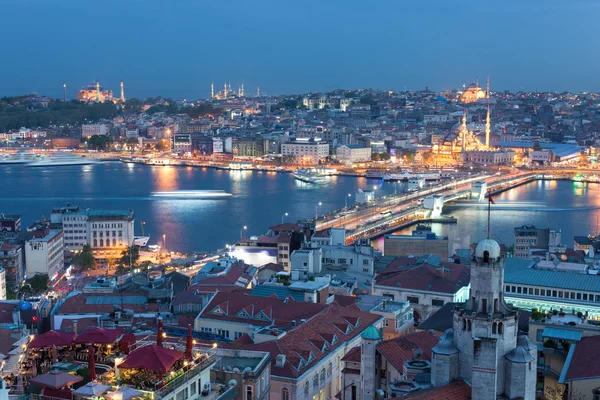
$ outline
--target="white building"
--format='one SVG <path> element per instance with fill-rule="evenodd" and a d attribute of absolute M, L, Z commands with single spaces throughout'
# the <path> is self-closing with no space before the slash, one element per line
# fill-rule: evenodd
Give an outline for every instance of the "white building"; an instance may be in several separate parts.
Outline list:
<path fill-rule="evenodd" d="M 222 138 L 213 137 L 213 153 L 223 153 L 224 151 L 224 143 Z"/>
<path fill-rule="evenodd" d="M 51 216 L 52 226 L 62 228 L 64 232 L 65 249 L 69 251 L 82 250 L 84 244 L 89 244 L 99 259 L 111 254 L 118 255 L 125 249 L 133 244 L 134 238 L 134 224 L 135 220 L 133 210 L 95 210 L 91 209 L 81 210 L 77 207 L 70 206 L 53 210 Z"/>
<path fill-rule="evenodd" d="M 192 148 L 192 138 L 191 134 L 183 133 L 178 133 L 173 135 L 172 142 L 172 148 L 174 152 L 179 153 L 184 153 L 191 152 Z"/>
<path fill-rule="evenodd" d="M 100 136 L 105 136 L 109 133 L 106 125 L 104 124 L 84 124 L 81 129 L 81 133 L 83 138 L 88 138 L 95 135 Z"/>
<path fill-rule="evenodd" d="M 363 147 L 359 145 L 342 145 L 336 149 L 336 153 L 338 160 L 345 164 L 351 164 L 371 161 L 372 148 L 368 147 Z"/>
<path fill-rule="evenodd" d="M 26 276 L 31 277 L 37 274 L 47 274 L 51 281 L 57 279 L 64 266 L 64 251 L 63 230 L 51 230 L 48 234 L 41 238 L 36 238 L 26 241 L 25 248 L 26 270 Z"/>
<path fill-rule="evenodd" d="M 138 138 L 139 136 L 139 129 L 135 128 L 136 129 L 126 129 L 125 132 L 125 137 L 128 138 Z"/>
<path fill-rule="evenodd" d="M 0 300 L 5 300 L 7 299 L 6 292 L 6 273 L 5 269 L 0 267 Z"/>
<path fill-rule="evenodd" d="M 315 165 L 319 163 L 319 161 L 326 158 L 329 154 L 329 144 L 322 142 L 317 138 L 297 138 L 294 142 L 282 144 L 281 153 L 283 157 L 290 156 L 294 157 L 296 163 L 301 164 Z"/>

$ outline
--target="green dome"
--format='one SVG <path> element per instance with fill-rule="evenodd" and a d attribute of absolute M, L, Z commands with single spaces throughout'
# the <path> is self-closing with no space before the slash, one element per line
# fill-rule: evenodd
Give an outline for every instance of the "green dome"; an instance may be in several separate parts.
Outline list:
<path fill-rule="evenodd" d="M 371 325 L 365 329 L 361 336 L 363 339 L 370 340 L 378 340 L 382 339 L 382 337 L 378 329 Z"/>

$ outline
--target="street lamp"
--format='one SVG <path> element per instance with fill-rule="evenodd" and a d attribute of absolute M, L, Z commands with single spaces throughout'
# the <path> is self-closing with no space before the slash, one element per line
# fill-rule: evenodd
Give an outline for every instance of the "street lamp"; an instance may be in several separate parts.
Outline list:
<path fill-rule="evenodd" d="M 282 216 L 282 225 L 284 222 L 284 217 L 287 217 L 288 215 L 287 211 L 286 214 L 285 212 Z"/>
<path fill-rule="evenodd" d="M 163 236 L 163 248 L 166 254 L 166 234 L 161 235 Z"/>
<path fill-rule="evenodd" d="M 243 231 L 247 229 L 247 226 L 243 226 L 240 230 L 240 239 L 244 238 L 243 237 Z"/>
<path fill-rule="evenodd" d="M 322 202 L 318 202 L 317 206 L 316 204 L 315 219 L 315 232 L 316 230 L 318 218 L 318 207 L 321 206 L 322 206 Z"/>
<path fill-rule="evenodd" d="M 350 192 L 347 196 L 346 198 L 345 196 L 345 211 L 347 211 L 347 206 L 348 208 L 347 204 L 348 198 L 352 196 L 351 195 Z"/>

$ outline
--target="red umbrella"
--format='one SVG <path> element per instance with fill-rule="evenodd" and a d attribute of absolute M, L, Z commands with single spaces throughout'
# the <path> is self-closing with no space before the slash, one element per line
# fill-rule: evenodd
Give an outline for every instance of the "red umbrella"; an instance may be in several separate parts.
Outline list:
<path fill-rule="evenodd" d="M 74 341 L 74 343 L 83 344 L 91 343 L 96 344 L 110 344 L 116 342 L 116 341 L 122 333 L 122 329 L 115 329 L 96 328 L 92 329 L 88 329 L 82 332 Z"/>
<path fill-rule="evenodd" d="M 88 367 L 90 380 L 93 381 L 96 379 L 96 374 L 95 369 L 96 365 L 95 360 L 95 351 L 94 347 L 90 345 L 88 348 Z"/>
<path fill-rule="evenodd" d="M 43 334 L 36 335 L 34 339 L 30 342 L 29 347 L 34 348 L 39 348 L 57 346 L 65 346 L 71 344 L 75 335 L 73 332 L 64 332 L 50 331 Z"/>
<path fill-rule="evenodd" d="M 185 355 L 186 359 L 190 360 L 192 359 L 193 343 L 192 332 L 192 328 L 191 324 L 188 324 L 188 329 L 186 346 Z"/>
<path fill-rule="evenodd" d="M 162 319 L 159 319 L 158 324 L 157 344 L 157 346 L 162 346 L 163 340 L 163 330 L 162 332 L 163 324 Z"/>
<path fill-rule="evenodd" d="M 120 364 L 118 368 L 127 369 L 144 369 L 163 374 L 167 373 L 175 363 L 177 361 L 183 358 L 184 354 L 183 352 L 165 348 L 157 345 L 149 345 L 137 349 L 126 357 L 126 359 Z"/>
<path fill-rule="evenodd" d="M 128 354 L 129 354 L 132 345 L 136 343 L 136 338 L 134 334 L 132 333 L 126 333 L 128 334 L 124 334 L 119 342 L 120 348 L 123 353 Z"/>

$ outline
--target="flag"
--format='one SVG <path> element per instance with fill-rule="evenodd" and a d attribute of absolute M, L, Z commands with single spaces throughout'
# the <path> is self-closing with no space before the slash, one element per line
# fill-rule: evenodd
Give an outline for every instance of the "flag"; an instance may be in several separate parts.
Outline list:
<path fill-rule="evenodd" d="M 491 196 L 488 196 L 489 203 L 494 204 L 495 204 L 495 202 Z"/>

